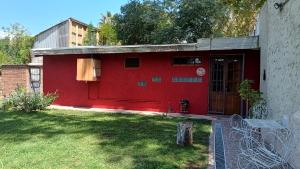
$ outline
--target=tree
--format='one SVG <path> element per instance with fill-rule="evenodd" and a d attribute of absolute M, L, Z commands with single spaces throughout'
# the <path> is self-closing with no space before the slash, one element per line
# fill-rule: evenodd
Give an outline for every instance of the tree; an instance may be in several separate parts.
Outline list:
<path fill-rule="evenodd" d="M 215 34 L 219 34 L 219 26 L 223 25 L 222 22 L 226 21 L 225 13 L 225 9 L 221 3 L 217 0 L 204 0 L 200 1 L 188 0 L 182 0 L 182 1 L 179 7 L 178 17 L 175 24 L 181 28 L 181 39 L 190 42 L 196 42 L 200 38 L 207 38 L 212 36 Z"/>
<path fill-rule="evenodd" d="M 118 44 L 117 34 L 115 28 L 114 30 L 113 21 L 113 17 L 111 13 L 109 12 L 107 12 L 106 15 L 102 15 L 101 20 L 100 18 L 99 29 L 99 44 L 104 45 L 114 45 Z"/>
<path fill-rule="evenodd" d="M 104 23 L 106 24 L 101 24 L 99 28 L 99 44 L 104 45 L 114 45 L 118 44 L 117 34 L 112 25 L 108 23 Z"/>
<path fill-rule="evenodd" d="M 194 42 L 199 38 L 209 37 L 218 33 L 220 33 L 220 26 L 223 26 L 226 20 L 225 9 L 218 0 L 203 0 L 199 1 L 187 0 L 145 0 L 141 1 L 137 0 L 133 0 L 121 7 L 121 13 L 116 15 L 115 16 L 116 29 L 119 39 L 121 39 L 124 44 L 154 44 L 175 43 L 179 43 L 183 41 Z"/>
<path fill-rule="evenodd" d="M 113 20 L 115 29 L 118 37 L 122 42 L 124 44 L 152 44 L 179 43 L 184 41 L 191 42 L 196 42 L 198 38 L 203 38 L 225 36 L 243 36 L 248 35 L 253 29 L 256 22 L 256 16 L 258 11 L 266 0 L 184 0 L 131 0 L 125 5 L 121 7 L 121 14 L 116 14 Z"/>
<path fill-rule="evenodd" d="M 162 31 L 165 26 L 165 24 L 168 25 L 170 20 L 169 21 L 168 14 L 164 11 L 161 1 L 156 1 L 146 0 L 142 2 L 138 0 L 132 0 L 127 4 L 121 7 L 121 14 L 116 14 L 114 18 L 116 31 L 119 39 L 121 40 L 123 44 L 142 44 L 161 43 L 161 41 L 157 38 Z"/>
<path fill-rule="evenodd" d="M 87 46 L 96 46 L 97 44 L 97 32 L 96 27 L 95 29 L 93 25 L 91 22 L 88 26 L 87 31 L 86 37 L 85 35 L 83 42 L 84 40 L 83 44 Z"/>
<path fill-rule="evenodd" d="M 102 14 L 100 20 L 100 25 L 103 24 L 112 24 L 113 16 L 111 13 L 112 12 L 108 12 L 105 14 L 106 15 Z"/>
<path fill-rule="evenodd" d="M 2 27 L 2 29 L 5 33 L 7 35 L 4 39 L 0 40 L 0 50 L 2 53 L 2 55 L 6 55 L 7 59 L 10 63 L 19 64 L 24 64 L 29 63 L 31 58 L 30 53 L 30 51 L 33 45 L 34 39 L 34 38 L 30 36 L 24 26 L 20 25 L 22 24 L 14 23 L 16 24 L 13 24 L 9 27 Z"/>
<path fill-rule="evenodd" d="M 11 63 L 12 62 L 11 59 L 7 54 L 0 50 L 0 65 L 7 64 Z"/>
<path fill-rule="evenodd" d="M 261 8 L 266 1 L 267 0 L 221 0 L 223 3 L 228 9 L 228 18 L 229 18 L 227 22 L 224 26 L 223 31 L 225 36 L 248 36 L 254 30 L 258 13 Z"/>

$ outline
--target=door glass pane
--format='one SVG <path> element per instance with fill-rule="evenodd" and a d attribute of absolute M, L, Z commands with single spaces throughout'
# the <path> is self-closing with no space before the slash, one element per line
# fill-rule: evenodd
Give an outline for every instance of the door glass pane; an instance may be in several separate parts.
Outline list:
<path fill-rule="evenodd" d="M 223 82 L 224 76 L 223 78 L 224 69 L 223 71 L 224 67 L 224 59 L 214 59 L 212 75 L 212 90 L 218 92 L 222 92 L 223 90 Z"/>
<path fill-rule="evenodd" d="M 240 63 L 238 61 L 234 60 L 230 60 L 228 63 L 227 81 L 227 92 L 231 92 L 238 93 L 239 86 L 240 80 Z"/>

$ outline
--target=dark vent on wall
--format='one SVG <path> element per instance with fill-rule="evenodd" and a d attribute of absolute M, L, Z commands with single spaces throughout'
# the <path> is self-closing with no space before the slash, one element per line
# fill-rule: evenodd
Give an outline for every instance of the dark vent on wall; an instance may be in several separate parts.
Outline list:
<path fill-rule="evenodd" d="M 153 76 L 152 78 L 152 82 L 161 82 L 161 77 L 157 76 Z"/>
<path fill-rule="evenodd" d="M 145 81 L 139 81 L 138 84 L 138 86 L 142 87 L 147 86 L 147 82 Z"/>

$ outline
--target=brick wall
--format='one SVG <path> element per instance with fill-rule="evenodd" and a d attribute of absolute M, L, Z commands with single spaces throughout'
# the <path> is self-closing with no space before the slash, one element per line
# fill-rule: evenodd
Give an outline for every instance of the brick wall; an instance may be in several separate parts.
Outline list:
<path fill-rule="evenodd" d="M 41 72 L 40 79 L 40 92 L 42 92 L 43 87 L 42 80 L 43 82 L 42 76 L 43 78 L 42 70 L 42 66 L 40 65 L 2 65 L 1 67 L 0 80 L 0 98 L 3 98 L 7 96 L 19 86 L 23 86 L 24 87 L 29 91 L 33 91 L 33 90 L 31 86 L 30 73 L 30 69 L 33 68 L 40 68 L 40 74 Z"/>
<path fill-rule="evenodd" d="M 2 76 L 0 76 L 0 99 L 3 98 L 3 88 L 4 86 L 3 85 Z"/>
<path fill-rule="evenodd" d="M 29 68 L 28 65 L 3 65 L 1 71 L 1 77 L 2 89 L 1 96 L 4 97 L 8 96 L 11 92 L 17 88 L 17 86 L 22 86 L 29 90 L 30 88 L 29 72 Z"/>

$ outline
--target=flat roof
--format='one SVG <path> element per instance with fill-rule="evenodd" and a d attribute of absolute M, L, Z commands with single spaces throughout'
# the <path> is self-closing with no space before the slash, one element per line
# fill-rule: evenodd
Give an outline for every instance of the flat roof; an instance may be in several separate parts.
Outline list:
<path fill-rule="evenodd" d="M 65 55 L 86 54 L 97 54 L 132 53 L 136 53 L 159 52 L 167 52 L 190 51 L 205 51 L 216 50 L 214 51 L 221 50 L 243 50 L 247 49 L 258 50 L 259 48 L 259 38 L 256 36 L 252 36 L 250 37 L 226 38 L 211 38 L 199 39 L 197 43 L 177 44 L 150 45 L 137 45 L 115 46 L 82 46 L 78 47 L 58 48 L 39 48 L 31 50 L 32 56 L 36 57 L 48 55 Z"/>

